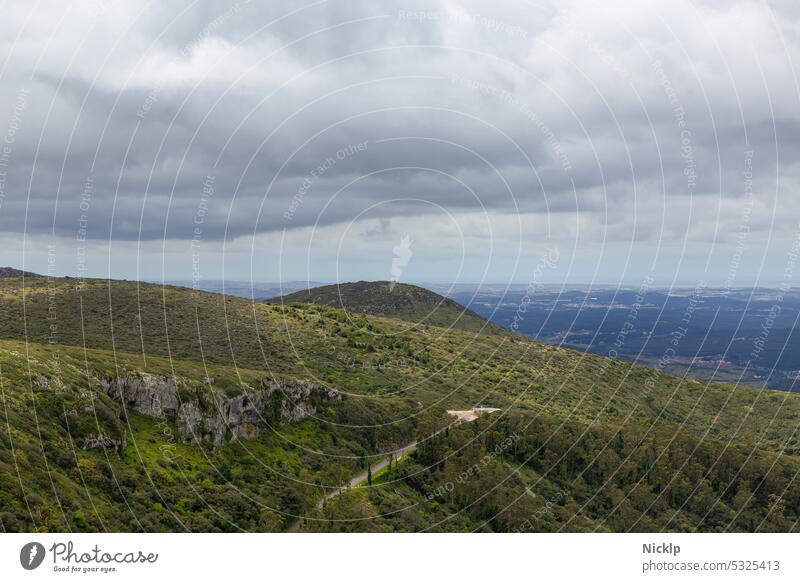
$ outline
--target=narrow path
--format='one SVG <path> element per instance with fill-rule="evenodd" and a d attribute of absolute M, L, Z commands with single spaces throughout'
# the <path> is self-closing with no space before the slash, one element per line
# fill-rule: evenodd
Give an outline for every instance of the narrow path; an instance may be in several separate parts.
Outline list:
<path fill-rule="evenodd" d="M 346 491 L 359 485 L 368 479 L 369 470 L 365 470 L 357 475 L 346 485 L 330 492 L 317 503 L 316 508 L 322 508 L 324 503 L 332 499 Z M 417 446 L 417 442 L 415 441 L 395 451 L 393 458 L 398 461 L 415 450 Z M 374 474 L 388 466 L 391 457 L 385 457 L 370 468 Z"/>
<path fill-rule="evenodd" d="M 369 469 L 358 474 L 350 480 L 348 484 L 339 488 L 334 489 L 316 503 L 316 508 L 321 509 L 326 502 L 359 485 L 369 479 Z M 417 447 L 417 441 L 415 441 L 398 449 L 392 453 L 393 456 L 383 458 L 370 468 L 374 474 L 388 466 L 391 459 L 398 461 L 414 451 Z M 302 518 L 296 518 L 287 531 L 291 533 L 298 531 Z"/>
<path fill-rule="evenodd" d="M 358 474 L 350 480 L 350 482 L 344 486 L 332 490 L 316 503 L 316 508 L 321 509 L 326 502 L 359 485 L 368 479 L 369 473 L 369 469 Z M 480 416 L 484 414 L 488 414 L 501 410 L 498 408 L 474 408 L 469 410 L 448 410 L 447 413 L 451 416 L 455 417 L 459 422 L 471 422 L 475 420 Z M 384 458 L 371 467 L 373 474 L 378 472 L 387 466 L 392 458 L 398 461 L 405 457 L 416 449 L 418 442 L 414 441 L 393 452 L 392 456 Z M 303 517 L 298 517 L 292 523 L 286 532 L 294 532 L 298 531 Z M 447 429 L 449 427 L 445 426 L 437 431 L 428 438 L 435 436 Z"/>

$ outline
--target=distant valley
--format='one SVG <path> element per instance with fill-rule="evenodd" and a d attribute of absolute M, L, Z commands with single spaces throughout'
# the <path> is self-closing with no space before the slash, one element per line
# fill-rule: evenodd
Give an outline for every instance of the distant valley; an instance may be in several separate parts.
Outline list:
<path fill-rule="evenodd" d="M 538 288 L 526 301 L 527 290 L 515 285 L 507 290 L 500 287 L 468 288 L 456 287 L 448 296 L 496 323 L 508 327 L 517 319 L 519 332 L 545 342 L 605 356 L 617 357 L 692 378 L 794 391 L 800 390 L 800 335 L 794 331 L 800 311 L 800 292 L 765 288 L 723 291 L 715 288 L 663 290 L 659 289 L 640 290 L 608 288 Z M 520 305 L 528 306 L 519 316 Z M 440 293 L 444 289 L 431 286 Z"/>

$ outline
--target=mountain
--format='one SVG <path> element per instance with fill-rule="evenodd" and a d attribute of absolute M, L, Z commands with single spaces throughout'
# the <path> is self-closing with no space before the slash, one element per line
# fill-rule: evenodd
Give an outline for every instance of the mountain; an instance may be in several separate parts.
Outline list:
<path fill-rule="evenodd" d="M 23 276 L 28 277 L 32 277 L 39 276 L 34 273 L 20 270 L 15 268 L 9 267 L 0 267 L 0 278 L 22 277 Z"/>
<path fill-rule="evenodd" d="M 434 326 L 495 333 L 503 332 L 501 328 L 454 301 L 426 289 L 412 285 L 383 281 L 375 282 L 359 281 L 359 282 L 328 285 L 294 292 L 271 300 L 285 304 L 300 303 L 323 305 L 339 308 L 354 314 L 372 315 L 397 319 L 414 324 L 422 323 Z"/>
<path fill-rule="evenodd" d="M 282 294 L 298 291 L 313 286 L 320 286 L 324 283 L 311 281 L 292 281 L 270 282 L 202 279 L 198 281 L 182 280 L 150 281 L 154 283 L 180 286 L 217 293 L 259 300 L 274 298 Z"/>
<path fill-rule="evenodd" d="M 125 281 L 32 277 L 0 278 L 0 528 L 4 531 L 282 531 L 291 529 L 361 531 L 792 531 L 800 515 L 799 395 L 688 380 L 644 367 L 547 345 L 508 332 L 498 333 L 433 325 L 310 303 L 266 303 L 183 288 Z M 373 483 L 325 500 L 328 494 L 412 442 L 416 450 L 374 472 Z M 446 412 L 480 406 L 501 409 L 461 425 Z"/>

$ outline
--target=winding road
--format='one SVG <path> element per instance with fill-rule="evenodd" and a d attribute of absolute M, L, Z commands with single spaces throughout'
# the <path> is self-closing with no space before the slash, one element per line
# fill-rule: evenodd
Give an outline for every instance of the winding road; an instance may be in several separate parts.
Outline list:
<path fill-rule="evenodd" d="M 369 469 L 358 474 L 350 480 L 348 484 L 335 489 L 328 493 L 315 504 L 318 509 L 322 508 L 326 502 L 359 485 L 368 480 L 370 469 L 374 474 L 387 467 L 391 459 L 398 461 L 406 456 L 415 450 L 417 446 L 417 440 L 394 451 L 391 456 L 383 458 Z M 302 518 L 297 518 L 292 524 L 287 531 L 292 532 L 298 531 Z"/>
<path fill-rule="evenodd" d="M 350 480 L 348 484 L 335 489 L 328 493 L 315 504 L 318 509 L 322 508 L 326 502 L 359 485 L 368 480 L 370 468 L 358 474 Z M 414 441 L 394 451 L 391 456 L 385 457 L 371 467 L 371 471 L 375 474 L 387 466 L 392 459 L 399 461 L 417 448 L 418 441 Z M 461 422 L 472 422 L 480 416 L 484 414 L 491 413 L 501 409 L 495 408 L 474 408 L 470 410 L 460 411 L 453 410 L 447 412 Z M 297 517 L 287 531 L 292 532 L 298 531 L 303 517 Z M 443 427 L 431 436 L 434 436 L 444 431 L 448 427 Z"/>

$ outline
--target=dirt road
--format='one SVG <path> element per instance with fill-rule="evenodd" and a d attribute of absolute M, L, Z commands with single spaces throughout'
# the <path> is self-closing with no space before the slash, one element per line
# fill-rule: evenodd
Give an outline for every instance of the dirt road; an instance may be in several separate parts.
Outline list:
<path fill-rule="evenodd" d="M 332 490 L 316 503 L 316 508 L 322 508 L 325 503 L 350 489 L 355 487 L 368 480 L 369 470 L 365 470 L 351 479 L 347 485 Z M 393 457 L 385 457 L 371 467 L 372 473 L 375 474 L 387 466 L 392 458 L 397 462 L 415 450 L 417 446 L 417 442 L 415 441 L 394 451 Z M 300 517 L 295 520 L 287 531 L 290 532 L 296 532 L 299 528 L 301 521 Z"/>
<path fill-rule="evenodd" d="M 317 502 L 316 506 L 319 510 L 328 501 L 368 480 L 369 470 L 366 470 L 353 477 L 347 485 L 332 490 Z M 496 408 L 473 408 L 473 409 L 461 411 L 447 411 L 451 416 L 455 416 L 460 422 L 471 422 L 475 420 L 483 414 L 491 413 L 501 409 Z M 417 440 L 394 451 L 393 458 L 398 461 L 414 451 L 417 447 Z M 391 457 L 385 457 L 371 467 L 372 473 L 375 474 L 384 468 L 389 464 Z M 297 532 L 301 523 L 301 518 L 297 518 L 287 531 L 290 532 Z M 434 436 L 444 431 L 448 427 L 443 427 L 431 436 Z"/>

